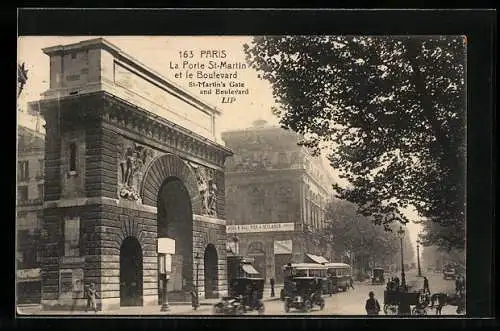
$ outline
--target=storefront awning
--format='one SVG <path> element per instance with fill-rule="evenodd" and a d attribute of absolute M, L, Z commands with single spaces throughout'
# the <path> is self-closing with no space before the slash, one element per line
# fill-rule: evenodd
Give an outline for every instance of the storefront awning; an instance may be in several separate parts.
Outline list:
<path fill-rule="evenodd" d="M 243 264 L 242 267 L 243 271 L 249 274 L 259 274 L 259 272 L 251 265 L 247 264 Z"/>
<path fill-rule="evenodd" d="M 305 255 L 311 260 L 312 260 L 312 262 L 320 264 L 328 263 L 329 261 L 326 259 L 324 257 L 306 253 Z"/>

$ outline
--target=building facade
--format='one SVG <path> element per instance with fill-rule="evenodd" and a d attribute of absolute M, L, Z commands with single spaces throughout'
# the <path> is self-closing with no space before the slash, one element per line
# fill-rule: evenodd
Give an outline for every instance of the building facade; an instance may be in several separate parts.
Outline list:
<path fill-rule="evenodd" d="M 40 239 L 42 234 L 43 224 L 44 158 L 44 133 L 28 125 L 18 125 L 17 188 L 16 225 L 16 284 L 17 302 L 21 304 L 41 303 L 41 281 L 40 277 L 41 255 Z M 24 124 L 30 124 L 27 113 L 19 113 L 19 123 Z"/>
<path fill-rule="evenodd" d="M 168 237 L 176 240 L 176 253 L 172 257 L 172 267 L 168 289 L 171 300 L 186 300 L 194 287 L 202 298 L 226 294 L 226 243 L 224 161 L 232 152 L 215 141 L 215 124 L 220 112 L 182 90 L 102 38 L 74 44 L 47 48 L 42 51 L 50 57 L 50 87 L 38 104 L 46 123 L 44 160 L 45 168 L 43 222 L 41 277 L 42 303 L 45 308 L 64 307 L 85 304 L 83 296 L 85 286 L 93 282 L 101 296 L 101 309 L 106 310 L 122 306 L 159 304 L 163 292 L 157 250 L 157 238 Z"/>
<path fill-rule="evenodd" d="M 332 180 L 319 158 L 313 157 L 307 149 L 297 144 L 299 138 L 295 133 L 273 126 L 269 126 L 263 121 L 256 121 L 252 128 L 222 133 L 222 137 L 226 144 L 235 154 L 226 163 L 226 198 L 227 230 L 229 239 L 237 237 L 240 254 L 255 258 L 255 267 L 267 279 L 274 278 L 279 282 L 283 281 L 282 266 L 289 262 L 303 262 L 307 253 L 332 259 L 334 254 L 324 232 L 326 226 L 325 213 L 326 204 L 332 197 Z"/>

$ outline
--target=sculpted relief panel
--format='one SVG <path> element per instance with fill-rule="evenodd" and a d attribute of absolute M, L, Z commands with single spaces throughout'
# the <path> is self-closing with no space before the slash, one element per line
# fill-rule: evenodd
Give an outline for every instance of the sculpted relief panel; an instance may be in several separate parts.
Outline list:
<path fill-rule="evenodd" d="M 119 164 L 118 169 L 118 195 L 120 199 L 135 201 L 139 203 L 142 203 L 139 192 L 140 184 L 144 175 L 144 172 L 147 166 L 154 156 L 154 152 L 151 148 L 132 142 L 123 142 L 118 145 L 118 160 Z"/>
<path fill-rule="evenodd" d="M 189 165 L 195 171 L 200 196 L 202 203 L 202 215 L 208 215 L 206 216 L 216 217 L 218 216 L 217 209 L 217 195 L 218 189 L 216 184 L 215 175 L 215 170 L 190 162 Z"/>

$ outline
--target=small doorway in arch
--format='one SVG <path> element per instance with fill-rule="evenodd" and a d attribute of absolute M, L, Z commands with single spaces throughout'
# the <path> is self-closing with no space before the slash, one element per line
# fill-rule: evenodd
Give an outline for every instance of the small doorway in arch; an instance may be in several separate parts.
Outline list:
<path fill-rule="evenodd" d="M 127 237 L 123 242 L 120 248 L 120 306 L 143 306 L 143 261 L 142 250 L 139 241 L 133 237 Z"/>
<path fill-rule="evenodd" d="M 204 269 L 205 291 L 205 298 L 209 299 L 212 298 L 218 298 L 217 283 L 218 285 L 218 256 L 216 248 L 213 244 L 208 244 L 205 249 L 204 256 Z"/>

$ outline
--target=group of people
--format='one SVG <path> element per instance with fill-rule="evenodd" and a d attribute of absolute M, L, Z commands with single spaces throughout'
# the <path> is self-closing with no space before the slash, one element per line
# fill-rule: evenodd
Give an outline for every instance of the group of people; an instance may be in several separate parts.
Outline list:
<path fill-rule="evenodd" d="M 392 292 L 399 291 L 400 287 L 400 280 L 397 276 L 395 277 L 389 277 L 388 280 L 386 288 L 387 290 Z"/>

